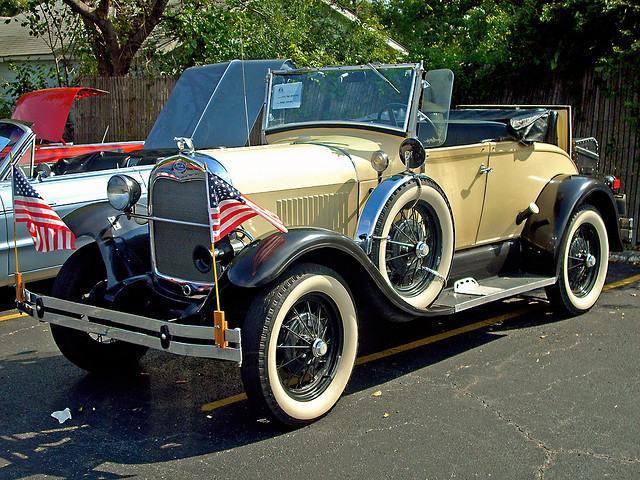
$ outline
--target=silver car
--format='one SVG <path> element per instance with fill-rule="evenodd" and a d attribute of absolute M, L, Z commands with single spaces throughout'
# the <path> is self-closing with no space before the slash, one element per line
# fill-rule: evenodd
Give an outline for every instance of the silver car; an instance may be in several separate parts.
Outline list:
<path fill-rule="evenodd" d="M 78 232 L 94 230 L 86 216 L 79 220 L 74 213 L 81 207 L 107 199 L 107 181 L 116 173 L 124 174 L 136 180 L 141 186 L 142 209 L 146 203 L 146 189 L 150 171 L 157 160 L 178 152 L 174 137 L 188 137 L 197 148 L 242 147 L 247 143 L 253 126 L 260 113 L 265 97 L 265 78 L 269 70 L 289 69 L 294 66 L 289 60 L 273 60 L 235 61 L 187 69 L 180 78 L 156 121 L 141 150 L 128 153 L 120 152 L 96 152 L 69 158 L 63 158 L 53 163 L 34 163 L 36 137 L 28 123 L 17 120 L 0 120 L 0 197 L 2 212 L 0 223 L 0 287 L 14 284 L 15 263 L 11 163 L 17 164 L 39 194 L 75 232 L 77 249 L 95 240 Z M 16 227 L 19 269 L 26 283 L 54 277 L 72 252 L 68 250 L 41 253 L 36 250 L 25 223 L 18 223 Z"/>
<path fill-rule="evenodd" d="M 136 166 L 122 165 L 123 153 L 100 157 L 105 160 L 103 169 L 92 171 L 79 169 L 74 173 L 52 174 L 52 167 L 46 164 L 34 165 L 34 157 L 36 136 L 27 124 L 14 120 L 0 120 L 0 150 L 2 154 L 0 165 L 0 203 L 2 219 L 0 222 L 0 286 L 10 285 L 14 283 L 15 265 L 14 244 L 14 225 L 11 170 L 12 164 L 16 164 L 23 172 L 37 192 L 56 212 L 62 218 L 67 220 L 74 210 L 87 204 L 106 199 L 106 184 L 116 168 L 138 180 L 146 193 L 146 186 L 152 165 Z M 56 275 L 60 267 L 72 252 L 68 250 L 58 250 L 53 252 L 43 253 L 36 251 L 31 237 L 25 223 L 16 223 L 15 227 L 18 251 L 18 264 L 24 280 L 28 282 L 50 278 Z M 79 237 L 75 247 L 80 248 L 91 240 L 89 237 Z"/>

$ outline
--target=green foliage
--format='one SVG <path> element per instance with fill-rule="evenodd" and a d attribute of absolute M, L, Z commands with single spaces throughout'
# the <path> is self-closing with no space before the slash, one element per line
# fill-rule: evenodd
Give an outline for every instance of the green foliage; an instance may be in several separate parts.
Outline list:
<path fill-rule="evenodd" d="M 297 65 L 314 66 L 333 64 L 350 64 L 374 61 L 388 62 L 400 60 L 399 54 L 387 46 L 375 23 L 371 22 L 364 27 L 358 23 L 349 21 L 319 0 L 253 0 L 243 1 L 231 0 L 222 5 L 194 0 L 185 0 L 180 8 L 168 15 L 164 26 L 166 33 L 180 41 L 181 47 L 165 57 L 163 69 L 169 72 L 178 72 L 189 66 L 241 58 L 247 59 L 268 58 L 291 58 Z"/>
<path fill-rule="evenodd" d="M 54 58 L 56 83 L 60 86 L 67 86 L 71 83 L 73 72 L 73 67 L 72 63 L 79 43 L 83 41 L 82 33 L 79 27 L 79 21 L 66 6 L 55 0 L 21 0 L 25 17 L 21 26 L 29 28 L 29 35 L 42 39 L 49 49 Z"/>
<path fill-rule="evenodd" d="M 456 90 L 466 92 L 473 91 L 479 78 L 494 76 L 502 63 L 510 61 L 510 46 L 513 33 L 512 22 L 513 9 L 509 3 L 490 0 L 458 1 L 391 0 L 374 2 L 373 9 L 387 28 L 390 35 L 408 48 L 410 58 L 414 61 L 424 60 L 426 68 L 451 68 L 456 75 Z"/>
<path fill-rule="evenodd" d="M 0 0 L 0 16 L 11 17 L 20 13 L 25 10 L 25 6 L 26 0 Z"/>
<path fill-rule="evenodd" d="M 412 60 L 424 59 L 428 68 L 450 67 L 456 75 L 456 100 L 462 103 L 471 99 L 478 100 L 509 85 L 540 85 L 550 78 L 560 81 L 576 99 L 580 97 L 582 74 L 595 66 L 600 70 L 604 85 L 607 78 L 621 68 L 630 69 L 640 79 L 640 6 L 632 0 L 373 0 L 372 11 L 378 16 L 390 35 L 407 47 Z M 640 129 L 640 80 L 608 91 L 609 95 L 624 95 L 630 108 L 635 112 L 630 120 Z"/>
<path fill-rule="evenodd" d="M 56 78 L 56 72 L 54 68 L 48 68 L 43 65 L 34 65 L 24 64 L 18 65 L 13 63 L 9 65 L 8 69 L 16 74 L 16 79 L 11 82 L 5 82 L 2 86 L 6 93 L 0 95 L 0 118 L 10 118 L 17 99 L 24 94 L 36 90 L 48 88 L 50 81 Z"/>

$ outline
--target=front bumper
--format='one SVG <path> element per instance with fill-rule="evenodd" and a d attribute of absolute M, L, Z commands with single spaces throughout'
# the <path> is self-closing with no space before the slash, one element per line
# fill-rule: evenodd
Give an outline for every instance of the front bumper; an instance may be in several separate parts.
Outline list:
<path fill-rule="evenodd" d="M 25 301 L 16 303 L 19 310 L 42 321 L 134 344 L 140 345 L 181 355 L 234 361 L 242 364 L 241 335 L 240 328 L 224 329 L 224 338 L 229 346 L 217 346 L 215 340 L 216 326 L 189 325 L 175 321 L 160 320 L 70 301 L 33 293 L 23 289 Z"/>

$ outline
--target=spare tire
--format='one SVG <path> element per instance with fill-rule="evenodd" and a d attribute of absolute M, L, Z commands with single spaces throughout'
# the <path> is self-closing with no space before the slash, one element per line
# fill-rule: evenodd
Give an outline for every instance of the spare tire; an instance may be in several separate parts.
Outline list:
<path fill-rule="evenodd" d="M 442 190 L 432 180 L 416 177 L 414 181 L 406 182 L 394 192 L 384 206 L 374 228 L 371 258 L 387 281 L 406 302 L 417 308 L 426 308 L 435 300 L 445 285 L 452 263 L 454 247 L 454 227 L 450 206 Z"/>

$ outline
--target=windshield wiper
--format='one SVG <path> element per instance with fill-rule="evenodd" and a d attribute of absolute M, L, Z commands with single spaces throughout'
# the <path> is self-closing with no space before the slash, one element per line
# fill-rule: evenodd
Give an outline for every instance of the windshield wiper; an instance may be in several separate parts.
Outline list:
<path fill-rule="evenodd" d="M 393 88 L 396 92 L 396 93 L 401 94 L 400 90 L 383 74 L 373 65 L 371 63 L 367 63 L 367 67 L 371 69 L 381 78 Z"/>

